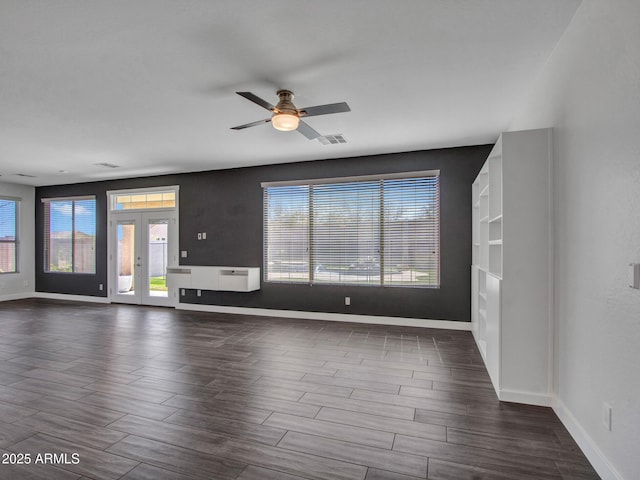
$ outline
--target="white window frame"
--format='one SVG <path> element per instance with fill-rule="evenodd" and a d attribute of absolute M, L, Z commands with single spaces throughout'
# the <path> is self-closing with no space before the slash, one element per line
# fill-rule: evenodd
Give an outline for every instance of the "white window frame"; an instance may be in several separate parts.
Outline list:
<path fill-rule="evenodd" d="M 108 211 L 109 217 L 113 214 L 128 212 L 134 212 L 152 210 L 173 210 L 178 211 L 179 193 L 180 188 L 179 185 L 170 185 L 168 186 L 160 186 L 143 188 L 127 189 L 113 190 L 107 191 Z M 156 193 L 175 193 L 175 205 L 171 207 L 157 207 L 131 208 L 118 210 L 116 201 L 118 196 L 139 194 L 143 195 Z"/>
<path fill-rule="evenodd" d="M 14 203 L 15 209 L 14 240 L 6 240 L 0 239 L 0 244 L 14 244 L 14 260 L 15 270 L 11 271 L 4 272 L 0 272 L 0 274 L 15 274 L 20 272 L 20 265 L 19 261 L 20 257 L 19 253 L 19 240 L 20 234 L 19 232 L 20 206 L 21 199 L 16 197 L 0 196 L 0 200 Z"/>
<path fill-rule="evenodd" d="M 46 220 L 46 213 L 44 222 L 45 226 L 43 248 L 43 257 L 44 263 L 43 267 L 44 273 L 49 274 L 80 275 L 95 275 L 97 271 L 97 254 L 96 250 L 97 242 L 97 199 L 95 195 L 88 195 L 84 196 L 62 197 L 45 198 L 41 199 L 43 204 L 50 204 L 58 202 L 72 202 L 72 207 L 73 211 L 72 216 L 71 245 L 72 250 L 70 255 L 72 268 L 71 272 L 51 270 L 49 258 L 50 253 L 47 252 L 47 245 L 51 245 L 50 232 L 50 220 Z M 93 272 L 79 272 L 75 271 L 76 267 L 75 262 L 75 202 L 84 200 L 92 200 L 95 202 L 94 221 L 96 232 L 94 236 L 94 251 Z"/>
<path fill-rule="evenodd" d="M 262 182 L 264 204 L 263 202 L 263 273 L 264 281 L 270 283 L 305 284 L 377 286 L 404 288 L 439 288 L 441 276 L 440 247 L 440 170 L 429 170 L 427 171 L 407 172 L 377 175 L 358 176 L 272 182 Z M 337 281 L 316 281 L 315 275 L 314 250 L 318 246 L 313 244 L 314 219 L 313 192 L 313 185 L 336 184 L 355 182 L 373 182 L 380 181 L 380 185 L 377 228 L 379 228 L 378 273 L 371 282 L 341 280 Z M 435 241 L 435 272 L 436 278 L 430 283 L 408 282 L 388 283 L 385 279 L 385 255 L 384 251 L 385 243 L 385 221 L 384 216 L 385 206 L 383 182 L 391 180 L 406 180 L 428 178 L 437 177 L 435 186 L 437 214 Z M 295 280 L 284 278 L 270 278 L 268 224 L 269 220 L 268 189 L 274 187 L 297 187 L 305 187 L 309 188 L 309 199 L 306 205 L 308 227 L 307 266 L 308 272 L 304 272 L 305 278 Z"/>

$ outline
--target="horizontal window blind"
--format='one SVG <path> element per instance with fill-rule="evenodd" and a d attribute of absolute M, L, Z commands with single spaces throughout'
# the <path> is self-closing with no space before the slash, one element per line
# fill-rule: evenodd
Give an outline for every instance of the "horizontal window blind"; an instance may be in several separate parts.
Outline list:
<path fill-rule="evenodd" d="M 263 210 L 264 214 L 264 245 L 263 249 L 265 280 L 297 283 L 306 283 L 310 282 L 309 267 L 309 187 L 305 185 L 264 188 Z"/>
<path fill-rule="evenodd" d="M 383 240 L 384 250 L 384 281 L 385 285 L 412 286 L 439 286 L 439 240 L 440 236 L 439 197 L 439 177 L 428 177 L 399 180 L 385 180 L 382 185 L 384 201 L 383 226 L 384 236 Z"/>
<path fill-rule="evenodd" d="M 2 198 L 0 198 L 0 273 L 13 273 L 17 272 L 17 236 L 18 200 Z"/>
<path fill-rule="evenodd" d="M 43 200 L 44 212 L 44 268 L 46 272 L 87 273 L 95 273 L 96 217 L 96 202 L 95 197 L 78 197 L 77 199 L 67 198 L 59 200 L 49 199 Z"/>
<path fill-rule="evenodd" d="M 435 173 L 421 176 L 407 174 L 406 178 L 395 174 L 388 177 L 367 177 L 361 181 L 356 178 L 328 180 L 298 184 L 290 182 L 264 185 L 264 281 L 333 284 L 438 287 L 440 282 L 439 254 L 440 219 L 439 214 L 439 175 Z"/>
<path fill-rule="evenodd" d="M 313 268 L 313 279 L 314 283 L 380 285 L 380 186 L 378 181 L 344 183 L 315 185 L 311 186 L 312 216 L 312 250 L 311 261 Z"/>

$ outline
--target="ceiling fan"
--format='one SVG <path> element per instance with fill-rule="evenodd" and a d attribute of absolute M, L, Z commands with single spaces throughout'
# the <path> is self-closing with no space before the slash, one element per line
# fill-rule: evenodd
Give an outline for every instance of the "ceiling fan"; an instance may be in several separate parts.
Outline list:
<path fill-rule="evenodd" d="M 301 119 L 301 117 L 306 117 L 346 112 L 350 112 L 350 108 L 346 102 L 321 105 L 299 109 L 291 102 L 294 96 L 292 91 L 286 90 L 279 90 L 277 94 L 279 98 L 279 102 L 275 106 L 250 92 L 235 92 L 239 95 L 272 112 L 274 114 L 269 118 L 234 127 L 231 128 L 234 130 L 239 130 L 271 122 L 274 128 L 281 131 L 289 131 L 296 130 L 311 140 L 322 136 L 318 132 Z"/>

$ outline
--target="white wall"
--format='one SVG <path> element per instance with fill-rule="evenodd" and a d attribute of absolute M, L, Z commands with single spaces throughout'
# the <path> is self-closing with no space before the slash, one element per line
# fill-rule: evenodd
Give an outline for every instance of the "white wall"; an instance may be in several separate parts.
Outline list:
<path fill-rule="evenodd" d="M 35 196 L 35 187 L 0 182 L 0 196 L 16 197 L 20 199 L 19 232 L 19 273 L 11 274 L 0 274 L 0 301 L 31 296 L 34 292 L 35 272 L 34 254 L 35 250 L 34 236 L 35 210 L 34 202 Z"/>
<path fill-rule="evenodd" d="M 554 127 L 553 153 L 554 157 L 554 313 L 555 318 L 554 349 L 554 387 L 557 400 L 556 410 L 603 478 L 623 478 L 629 480 L 640 478 L 640 295 L 640 291 L 628 288 L 628 262 L 640 262 L 640 2 L 636 0 L 584 0 L 509 130 Z M 603 401 L 613 406 L 612 431 L 605 429 L 601 420 Z"/>

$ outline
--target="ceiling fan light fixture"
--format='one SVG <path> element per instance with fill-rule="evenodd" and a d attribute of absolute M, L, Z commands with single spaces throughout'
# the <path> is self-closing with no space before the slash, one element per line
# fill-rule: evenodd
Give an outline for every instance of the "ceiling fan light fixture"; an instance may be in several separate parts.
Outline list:
<path fill-rule="evenodd" d="M 282 113 L 277 113 L 272 117 L 271 122 L 273 126 L 276 130 L 283 131 L 292 131 L 297 129 L 300 121 L 298 116 L 294 114 L 284 112 Z"/>

